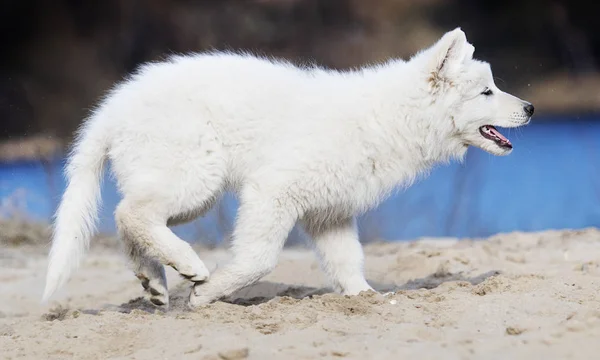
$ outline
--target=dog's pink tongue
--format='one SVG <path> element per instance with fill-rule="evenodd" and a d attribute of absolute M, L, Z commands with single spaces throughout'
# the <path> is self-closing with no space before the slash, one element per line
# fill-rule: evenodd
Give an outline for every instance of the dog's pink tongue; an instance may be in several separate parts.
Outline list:
<path fill-rule="evenodd" d="M 495 136 L 499 138 L 502 142 L 511 144 L 510 143 L 510 141 L 499 132 L 496 128 L 492 126 L 488 126 L 489 131 Z"/>

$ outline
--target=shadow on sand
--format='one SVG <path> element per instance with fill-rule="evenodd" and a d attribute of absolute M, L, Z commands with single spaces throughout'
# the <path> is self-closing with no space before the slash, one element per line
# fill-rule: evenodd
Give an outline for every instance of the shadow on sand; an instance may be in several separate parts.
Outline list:
<path fill-rule="evenodd" d="M 243 306 L 249 306 L 265 303 L 277 297 L 290 297 L 296 299 L 310 298 L 314 296 L 327 294 L 333 291 L 329 288 L 320 288 L 304 286 L 294 286 L 274 282 L 262 281 L 239 291 L 222 302 Z M 499 275 L 501 271 L 489 271 L 473 277 L 467 277 L 460 273 L 439 272 L 439 271 L 424 277 L 411 280 L 399 286 L 369 282 L 377 291 L 382 293 L 423 289 L 433 289 L 446 282 L 467 282 L 474 286 L 479 284 L 491 277 Z M 166 310 L 156 306 L 142 296 L 120 305 L 109 305 L 103 309 L 127 313 L 136 310 L 150 313 L 163 312 Z M 188 311 L 187 302 L 190 291 L 190 284 L 183 282 L 171 290 L 169 311 Z M 98 311 L 90 310 L 83 310 L 84 313 L 92 313 Z"/>

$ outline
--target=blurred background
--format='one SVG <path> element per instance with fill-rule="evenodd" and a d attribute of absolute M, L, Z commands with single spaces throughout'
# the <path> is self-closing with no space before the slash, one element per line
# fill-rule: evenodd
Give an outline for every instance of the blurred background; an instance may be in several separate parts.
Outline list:
<path fill-rule="evenodd" d="M 164 0 L 116 0 L 94 1 L 60 0 L 3 0 L 0 5 L 0 216 L 4 229 L 11 222 L 48 223 L 65 187 L 62 171 L 65 151 L 76 128 L 105 91 L 144 61 L 163 59 L 168 54 L 211 49 L 241 49 L 286 58 L 295 62 L 314 61 L 329 68 L 346 69 L 393 57 L 407 57 L 435 42 L 443 33 L 460 25 L 476 48 L 475 57 L 491 62 L 498 87 L 536 104 L 536 116 L 528 127 L 507 132 L 516 149 L 509 157 L 495 157 L 471 148 L 465 163 L 439 167 L 428 177 L 360 218 L 361 240 L 408 240 L 423 236 L 452 237 L 482 237 L 501 232 L 600 226 L 600 61 L 600 3 L 577 1 L 377 0 L 222 0 L 218 1 Z M 229 195 L 204 218 L 174 229 L 184 240 L 218 244 L 227 240 L 235 218 L 237 201 Z M 112 213 L 120 198 L 113 183 L 107 175 L 104 187 L 100 231 L 114 234 Z M 299 241 L 301 234 L 295 229 L 289 241 Z"/>

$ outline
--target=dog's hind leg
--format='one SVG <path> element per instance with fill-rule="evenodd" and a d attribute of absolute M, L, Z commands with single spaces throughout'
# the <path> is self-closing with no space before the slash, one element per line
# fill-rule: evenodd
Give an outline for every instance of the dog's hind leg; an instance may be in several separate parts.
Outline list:
<path fill-rule="evenodd" d="M 156 305 L 168 305 L 168 290 L 164 266 L 157 260 L 147 255 L 144 250 L 139 248 L 133 238 L 124 231 L 119 230 L 121 238 L 125 246 L 127 253 L 132 264 L 135 275 L 139 279 L 151 302 Z"/>
<path fill-rule="evenodd" d="M 116 209 L 115 216 L 117 227 L 126 244 L 137 275 L 155 303 L 166 303 L 168 298 L 163 265 L 171 266 L 183 277 L 194 282 L 204 282 L 209 276 L 209 271 L 188 242 L 182 240 L 172 232 L 169 226 L 190 221 L 201 215 L 211 207 L 221 194 L 225 183 L 226 163 L 218 143 L 207 135 L 199 144 L 183 141 L 169 143 L 169 151 L 156 152 L 154 143 L 143 143 L 137 146 L 134 154 L 126 148 L 113 151 L 112 163 L 123 199 Z"/>
<path fill-rule="evenodd" d="M 164 207 L 157 204 L 149 205 L 147 201 L 134 201 L 124 198 L 116 209 L 116 220 L 119 231 L 126 245 L 130 258 L 134 265 L 134 269 L 144 288 L 150 295 L 150 300 L 157 305 L 168 305 L 168 296 L 166 280 L 163 265 L 171 266 L 185 278 L 191 281 L 198 282 L 205 281 L 209 275 L 209 271 L 190 245 L 175 235 L 167 226 L 168 218 L 161 216 Z"/>

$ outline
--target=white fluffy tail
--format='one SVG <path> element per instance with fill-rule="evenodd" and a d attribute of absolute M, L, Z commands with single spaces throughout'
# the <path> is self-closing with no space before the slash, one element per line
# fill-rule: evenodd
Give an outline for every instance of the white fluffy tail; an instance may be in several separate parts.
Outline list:
<path fill-rule="evenodd" d="M 49 255 L 49 261 L 45 288 L 42 302 L 46 302 L 68 279 L 71 273 L 78 267 L 83 256 L 89 247 L 90 238 L 94 235 L 100 198 L 100 189 L 108 143 L 104 129 L 96 119 L 90 119 L 80 132 L 75 142 L 66 167 L 67 187 L 55 215 L 52 245 Z"/>

